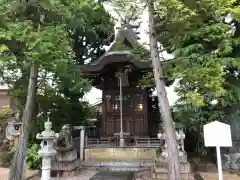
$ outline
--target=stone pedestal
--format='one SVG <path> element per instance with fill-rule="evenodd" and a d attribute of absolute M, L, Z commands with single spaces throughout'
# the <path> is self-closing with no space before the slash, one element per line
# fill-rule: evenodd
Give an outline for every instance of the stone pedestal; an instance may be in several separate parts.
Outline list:
<path fill-rule="evenodd" d="M 155 159 L 152 169 L 152 177 L 153 179 L 162 180 L 168 180 L 168 163 L 166 159 L 159 157 L 161 158 Z M 191 169 L 190 164 L 186 161 L 182 161 L 181 159 L 180 164 L 180 171 L 182 179 L 183 180 L 189 180 L 191 174 Z"/>
<path fill-rule="evenodd" d="M 153 179 L 164 180 L 168 180 L 168 155 L 169 157 L 167 150 L 166 136 L 164 130 L 163 125 L 161 125 L 159 130 L 158 137 L 160 139 L 161 145 L 160 143 L 160 147 L 156 152 L 156 158 L 153 164 L 152 171 L 152 177 Z M 185 135 L 183 131 L 183 129 L 178 123 L 178 127 L 175 126 L 175 124 L 174 122 L 176 136 L 178 151 L 179 154 L 180 168 L 181 179 L 184 180 L 188 180 L 190 179 L 191 171 L 190 165 L 187 160 L 187 155 L 184 149 L 184 143 Z"/>
<path fill-rule="evenodd" d="M 58 148 L 56 157 L 53 161 L 51 171 L 52 169 L 52 174 L 53 176 L 62 177 L 66 177 L 73 176 L 75 175 L 75 171 L 80 165 L 80 159 L 78 159 L 77 154 L 77 149 L 69 148 L 71 149 L 63 148 Z"/>

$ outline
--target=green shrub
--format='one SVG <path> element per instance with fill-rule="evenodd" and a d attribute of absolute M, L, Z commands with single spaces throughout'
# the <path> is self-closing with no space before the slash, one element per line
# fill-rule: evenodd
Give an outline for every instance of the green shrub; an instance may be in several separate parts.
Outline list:
<path fill-rule="evenodd" d="M 30 169 L 37 169 L 41 167 L 41 158 L 38 154 L 38 150 L 40 149 L 40 145 L 35 143 L 31 143 L 31 141 L 28 145 L 27 162 L 27 167 Z M 8 151 L 1 152 L 0 158 L 1 164 L 7 167 L 7 166 L 11 165 L 12 160 L 13 160 L 16 149 L 14 148 L 12 148 Z"/>
<path fill-rule="evenodd" d="M 29 169 L 37 169 L 41 167 L 41 158 L 38 154 L 38 150 L 40 149 L 40 145 L 38 144 L 33 143 L 29 143 L 28 148 L 27 161 L 27 165 Z"/>
<path fill-rule="evenodd" d="M 5 106 L 1 108 L 0 109 L 0 118 L 1 122 L 2 120 L 6 120 L 8 116 L 11 112 L 10 106 Z"/>

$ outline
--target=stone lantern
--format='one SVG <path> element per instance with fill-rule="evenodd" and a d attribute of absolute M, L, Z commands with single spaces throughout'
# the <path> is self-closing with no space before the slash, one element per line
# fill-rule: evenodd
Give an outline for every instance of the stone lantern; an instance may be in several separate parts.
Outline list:
<path fill-rule="evenodd" d="M 166 175 L 168 171 L 169 170 L 165 169 L 165 165 L 166 165 L 168 160 L 168 156 L 166 138 L 166 134 L 165 134 L 163 125 L 161 125 L 158 135 L 157 135 L 161 142 L 160 147 L 161 150 L 159 154 L 161 156 L 156 156 L 155 162 L 154 162 L 152 170 L 152 178 L 155 179 L 167 179 L 168 177 Z M 189 174 L 191 171 L 190 165 L 187 160 L 187 155 L 184 149 L 184 143 L 185 135 L 183 129 L 184 128 L 180 126 L 180 124 L 173 123 L 174 126 L 177 143 L 178 148 L 180 165 L 180 169 L 181 179 L 184 180 L 188 180 L 189 178 Z"/>
<path fill-rule="evenodd" d="M 59 134 L 54 132 L 52 129 L 52 124 L 48 119 L 48 121 L 44 123 L 45 130 L 40 134 L 39 132 L 36 136 L 37 139 L 41 140 L 41 148 L 38 153 L 42 158 L 42 171 L 41 180 L 50 180 L 51 178 L 51 165 L 52 157 L 56 155 L 57 153 L 57 152 L 54 148 L 54 140 L 58 138 Z"/>
<path fill-rule="evenodd" d="M 14 146 L 15 148 L 18 142 L 18 139 L 21 133 L 21 125 L 22 123 L 18 121 L 19 119 L 15 117 L 13 117 L 12 117 L 10 122 L 9 120 L 7 127 L 6 126 L 5 136 L 8 141 L 10 141 L 10 144 Z"/>

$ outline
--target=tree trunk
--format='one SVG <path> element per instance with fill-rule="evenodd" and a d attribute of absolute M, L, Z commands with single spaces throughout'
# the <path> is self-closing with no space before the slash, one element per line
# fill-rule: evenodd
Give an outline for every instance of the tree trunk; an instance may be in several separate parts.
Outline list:
<path fill-rule="evenodd" d="M 160 59 L 158 52 L 157 42 L 156 37 L 156 32 L 154 26 L 154 7 L 153 2 L 152 0 L 148 0 L 149 25 L 149 31 L 150 45 L 151 57 L 153 65 L 153 70 L 157 93 L 159 103 L 159 107 L 161 115 L 162 120 L 163 120 L 166 137 L 167 148 L 168 154 L 168 179 L 171 180 L 180 180 L 180 171 L 179 156 L 177 147 L 178 147 L 176 139 L 176 136 L 172 117 L 169 103 L 165 87 L 165 82 L 163 76 L 163 71 L 161 66 Z"/>
<path fill-rule="evenodd" d="M 29 134 L 29 125 L 32 118 L 34 107 L 36 97 L 38 69 L 38 67 L 34 62 L 30 67 L 30 74 L 28 87 L 26 104 L 25 107 L 22 118 L 21 135 L 20 135 L 18 144 L 16 152 L 10 168 L 10 171 L 8 176 L 8 180 L 22 180 L 25 172 L 26 166 L 27 149 Z"/>

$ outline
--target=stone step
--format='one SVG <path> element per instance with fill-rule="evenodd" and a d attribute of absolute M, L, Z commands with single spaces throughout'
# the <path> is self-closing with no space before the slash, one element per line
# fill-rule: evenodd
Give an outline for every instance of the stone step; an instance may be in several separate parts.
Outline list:
<path fill-rule="evenodd" d="M 158 174 L 153 172 L 152 175 L 152 179 L 161 180 L 168 180 L 168 173 L 166 173 Z M 193 180 L 193 177 L 192 179 L 191 174 L 181 174 L 181 180 Z"/>
<path fill-rule="evenodd" d="M 130 161 L 132 162 L 120 161 L 105 162 L 97 161 L 87 161 L 89 162 L 84 162 L 83 161 L 82 166 L 87 167 L 114 167 L 119 168 L 119 167 L 136 168 L 149 168 L 153 166 L 153 163 L 150 161 Z"/>
<path fill-rule="evenodd" d="M 113 172 L 127 172 L 125 171 L 130 172 L 136 172 L 142 170 L 144 170 L 144 168 L 136 167 L 103 167 L 99 169 L 101 170 Z"/>
<path fill-rule="evenodd" d="M 152 168 L 152 177 L 153 179 L 164 180 L 168 180 L 168 166 L 166 166 L 168 164 L 165 164 L 165 167 L 164 166 L 163 168 L 164 164 L 157 164 L 157 167 L 156 164 Z M 184 180 L 190 180 L 190 176 L 191 172 L 190 164 L 188 163 L 181 163 L 180 166 L 181 179 Z"/>
<path fill-rule="evenodd" d="M 180 163 L 180 172 L 182 173 L 191 172 L 191 167 L 189 163 Z M 163 168 L 168 169 L 168 164 L 166 163 L 154 163 L 153 166 L 153 168 Z"/>
<path fill-rule="evenodd" d="M 165 168 L 154 168 L 153 171 L 153 173 L 160 174 L 168 174 L 168 170 Z"/>
<path fill-rule="evenodd" d="M 161 180 L 168 180 L 168 174 L 157 174 L 153 173 L 152 175 L 152 179 Z"/>
<path fill-rule="evenodd" d="M 162 163 L 166 164 L 167 162 L 167 160 L 159 158 L 157 158 L 153 161 L 156 163 Z"/>

